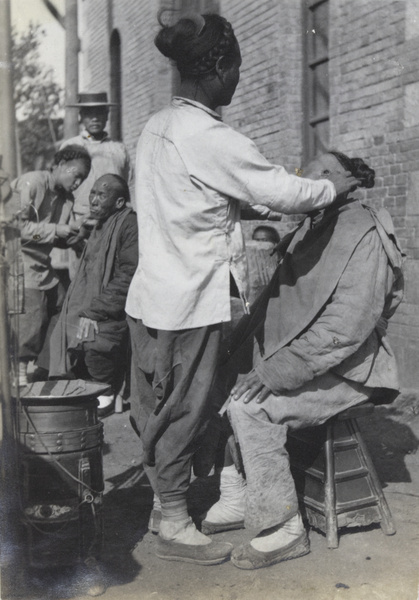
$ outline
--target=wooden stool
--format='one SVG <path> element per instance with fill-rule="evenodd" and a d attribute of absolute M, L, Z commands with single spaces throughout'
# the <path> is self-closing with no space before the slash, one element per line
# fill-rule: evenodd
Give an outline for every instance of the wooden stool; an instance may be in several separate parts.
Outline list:
<path fill-rule="evenodd" d="M 344 411 L 322 426 L 298 431 L 290 433 L 287 446 L 290 456 L 291 467 L 302 508 L 302 512 L 312 527 L 319 529 L 326 534 L 328 548 L 338 548 L 338 529 L 351 526 L 365 526 L 379 522 L 384 535 L 393 535 L 396 531 L 377 473 L 359 430 L 357 418 L 372 414 L 375 405 L 368 402 Z"/>

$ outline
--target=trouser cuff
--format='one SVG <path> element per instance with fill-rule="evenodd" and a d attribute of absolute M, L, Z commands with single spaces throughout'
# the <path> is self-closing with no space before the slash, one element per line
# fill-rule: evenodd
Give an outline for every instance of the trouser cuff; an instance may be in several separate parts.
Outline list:
<path fill-rule="evenodd" d="M 186 499 L 176 500 L 177 501 L 166 502 L 162 501 L 161 511 L 163 520 L 176 521 L 183 521 L 189 518 L 187 507 Z"/>

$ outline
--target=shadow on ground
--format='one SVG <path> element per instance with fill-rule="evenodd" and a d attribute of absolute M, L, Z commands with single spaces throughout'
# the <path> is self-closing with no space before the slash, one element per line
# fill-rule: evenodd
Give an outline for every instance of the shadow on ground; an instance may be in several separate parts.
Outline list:
<path fill-rule="evenodd" d="M 412 428 L 413 423 L 419 423 L 419 395 L 407 392 L 401 395 L 392 403 L 388 405 L 377 406 L 373 414 L 367 418 L 359 420 L 359 425 L 364 439 L 370 451 L 375 467 L 383 485 L 394 482 L 412 482 L 411 476 L 405 464 L 406 455 L 415 454 L 419 446 L 419 440 Z"/>

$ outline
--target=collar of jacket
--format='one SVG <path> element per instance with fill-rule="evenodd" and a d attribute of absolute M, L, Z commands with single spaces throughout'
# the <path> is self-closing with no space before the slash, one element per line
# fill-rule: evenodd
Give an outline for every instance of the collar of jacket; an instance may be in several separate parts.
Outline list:
<path fill-rule="evenodd" d="M 172 97 L 172 106 L 182 106 L 187 105 L 192 106 L 201 110 L 207 113 L 211 116 L 220 121 L 222 121 L 221 116 L 215 111 L 207 107 L 201 103 L 190 99 L 178 96 Z"/>
<path fill-rule="evenodd" d="M 101 143 L 111 141 L 111 139 L 106 131 L 103 132 L 103 137 L 99 140 L 96 139 L 91 136 L 87 130 L 84 130 L 81 135 L 83 139 L 84 139 L 91 143 Z"/>

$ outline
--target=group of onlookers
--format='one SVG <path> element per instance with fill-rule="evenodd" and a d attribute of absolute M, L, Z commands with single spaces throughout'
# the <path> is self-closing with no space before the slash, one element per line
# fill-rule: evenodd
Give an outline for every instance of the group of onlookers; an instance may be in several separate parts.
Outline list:
<path fill-rule="evenodd" d="M 125 316 L 125 302 L 128 288 L 138 262 L 138 238 L 136 218 L 130 203 L 129 184 L 133 176 L 128 152 L 123 143 L 111 140 L 105 130 L 110 105 L 106 93 L 79 94 L 80 121 L 84 129 L 80 135 L 65 141 L 55 156 L 51 171 L 39 171 L 24 174 L 12 183 L 12 188 L 19 194 L 21 207 L 20 215 L 24 277 L 24 311 L 19 320 L 19 385 L 27 384 L 28 362 L 38 359 L 41 376 L 86 378 L 109 384 L 109 392 L 100 397 L 99 414 L 104 415 L 112 409 L 116 394 L 123 384 L 128 358 L 128 329 Z M 70 284 L 67 291 L 51 265 L 52 247 L 68 248 Z"/>

